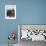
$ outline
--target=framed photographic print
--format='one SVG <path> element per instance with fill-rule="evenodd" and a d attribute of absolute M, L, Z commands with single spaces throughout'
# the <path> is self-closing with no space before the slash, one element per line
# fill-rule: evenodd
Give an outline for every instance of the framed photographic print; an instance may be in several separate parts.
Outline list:
<path fill-rule="evenodd" d="M 16 19 L 16 5 L 5 5 L 5 19 Z"/>
<path fill-rule="evenodd" d="M 21 42 L 21 40 L 25 40 L 28 41 L 26 40 L 37 41 L 46 41 L 46 25 L 42 24 L 19 24 L 18 27 L 18 41 Z"/>

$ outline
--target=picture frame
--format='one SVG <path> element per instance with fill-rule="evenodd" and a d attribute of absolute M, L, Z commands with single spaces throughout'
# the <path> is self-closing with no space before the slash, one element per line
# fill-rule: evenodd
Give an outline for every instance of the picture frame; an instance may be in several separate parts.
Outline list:
<path fill-rule="evenodd" d="M 5 5 L 5 19 L 16 19 L 16 5 Z"/>
<path fill-rule="evenodd" d="M 21 40 L 31 40 L 31 41 L 46 41 L 46 25 L 45 24 L 18 24 L 18 42 L 20 42 Z M 27 31 L 28 30 L 27 34 L 23 35 L 24 33 L 23 31 Z M 27 35 L 28 37 L 26 38 L 24 36 Z M 36 32 L 35 32 L 36 31 Z M 32 34 L 31 33 L 32 33 Z M 27 34 L 28 34 L 28 35 Z M 36 37 L 37 36 L 37 37 Z M 21 39 L 22 38 L 22 39 Z"/>

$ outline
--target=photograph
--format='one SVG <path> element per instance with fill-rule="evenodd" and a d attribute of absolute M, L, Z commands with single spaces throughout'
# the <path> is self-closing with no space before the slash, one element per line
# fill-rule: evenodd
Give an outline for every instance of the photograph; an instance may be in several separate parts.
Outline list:
<path fill-rule="evenodd" d="M 20 44 L 20 46 L 26 46 L 24 45 L 29 44 L 29 46 L 31 45 L 31 42 L 35 42 L 46 41 L 46 25 L 35 25 L 31 24 L 33 25 L 29 24 L 19 24 L 18 27 L 18 40 Z"/>
<path fill-rule="evenodd" d="M 5 5 L 5 19 L 16 19 L 16 5 Z"/>

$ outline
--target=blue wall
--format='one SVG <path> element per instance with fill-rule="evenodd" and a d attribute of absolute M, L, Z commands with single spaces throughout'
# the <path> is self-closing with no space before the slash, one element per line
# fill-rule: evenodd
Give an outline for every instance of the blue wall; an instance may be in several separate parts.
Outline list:
<path fill-rule="evenodd" d="M 17 33 L 18 32 L 17 28 L 17 24 L 46 24 L 46 0 L 0 0 L 0 45 L 2 43 L 6 43 L 7 45 L 8 41 L 7 37 L 9 33 L 10 32 L 16 31 L 15 32 Z M 16 6 L 16 20 L 6 20 L 5 17 L 5 5 L 8 4 L 15 4 Z M 17 39 L 16 42 L 17 44 Z"/>

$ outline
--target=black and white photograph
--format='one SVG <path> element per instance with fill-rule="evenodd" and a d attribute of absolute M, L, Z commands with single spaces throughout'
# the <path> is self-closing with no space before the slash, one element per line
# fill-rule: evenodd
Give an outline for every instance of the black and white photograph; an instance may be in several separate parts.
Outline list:
<path fill-rule="evenodd" d="M 5 19 L 16 19 L 16 5 L 5 5 Z"/>
<path fill-rule="evenodd" d="M 38 44 L 39 42 L 39 44 L 43 42 L 46 42 L 46 25 L 37 25 L 25 24 L 19 24 L 18 27 L 18 41 L 20 46 L 30 46 L 35 43 L 36 44 Z"/>

